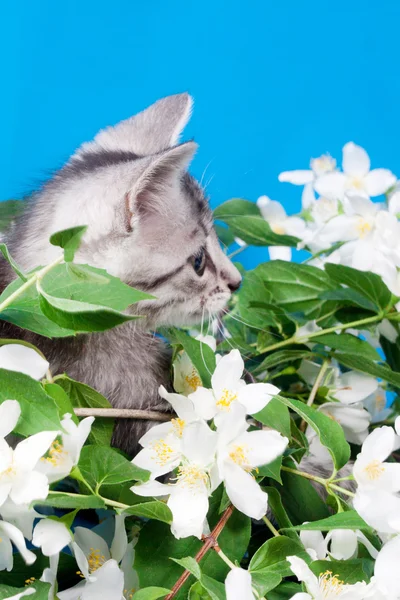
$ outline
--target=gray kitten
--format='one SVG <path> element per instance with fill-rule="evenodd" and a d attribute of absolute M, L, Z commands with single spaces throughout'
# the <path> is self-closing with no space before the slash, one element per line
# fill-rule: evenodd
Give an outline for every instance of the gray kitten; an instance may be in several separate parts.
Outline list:
<path fill-rule="evenodd" d="M 41 349 L 50 362 L 52 374 L 66 372 L 74 379 L 88 384 L 106 396 L 115 407 L 162 410 L 168 408 L 157 392 L 160 384 L 169 385 L 170 359 L 164 343 L 150 332 L 160 326 L 179 326 L 199 324 L 204 312 L 214 314 L 222 310 L 233 293 L 241 284 L 241 274 L 222 251 L 213 227 L 212 214 L 200 184 L 186 171 L 198 146 L 192 141 L 179 144 L 179 137 L 190 116 L 193 101 L 188 94 L 179 94 L 162 99 L 134 117 L 99 132 L 93 141 L 83 144 L 62 169 L 32 197 L 32 202 L 5 240 L 17 262 L 26 270 L 49 263 L 59 255 L 60 249 L 48 244 L 51 233 L 79 225 L 89 225 L 75 260 L 105 269 L 125 282 L 156 296 L 156 300 L 142 302 L 132 307 L 132 313 L 144 315 L 143 319 L 127 323 L 105 333 L 51 340 L 2 322 L 0 336 L 25 338 Z M 147 422 L 118 420 L 113 439 L 114 444 L 131 455 L 136 451 L 138 438 L 148 426 Z M 2 260 L 0 279 L 2 289 L 15 277 Z"/>

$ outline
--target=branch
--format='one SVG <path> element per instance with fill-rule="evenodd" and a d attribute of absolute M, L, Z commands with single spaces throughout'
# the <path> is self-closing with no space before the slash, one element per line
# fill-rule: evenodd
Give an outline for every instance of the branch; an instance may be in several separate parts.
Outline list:
<path fill-rule="evenodd" d="M 175 416 L 171 413 L 166 413 L 149 410 L 126 409 L 110 408 L 75 408 L 74 411 L 75 415 L 82 417 L 92 416 L 96 417 L 115 418 L 122 418 L 157 421 L 168 421 Z"/>
<path fill-rule="evenodd" d="M 211 548 L 218 547 L 217 540 L 227 522 L 233 513 L 234 508 L 231 504 L 224 512 L 210 535 L 204 537 L 204 544 L 195 557 L 195 560 L 198 564 L 204 556 Z M 189 570 L 185 570 L 173 587 L 170 594 L 164 598 L 167 600 L 171 600 L 175 597 L 177 593 L 185 583 L 191 574 Z"/>

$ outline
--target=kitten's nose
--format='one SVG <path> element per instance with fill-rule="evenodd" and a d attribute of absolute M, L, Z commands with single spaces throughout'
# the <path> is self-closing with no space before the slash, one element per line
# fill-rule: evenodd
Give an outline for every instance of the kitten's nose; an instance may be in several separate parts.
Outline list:
<path fill-rule="evenodd" d="M 241 278 L 239 279 L 238 279 L 229 283 L 228 282 L 228 287 L 231 292 L 234 292 L 239 289 L 240 286 L 242 281 L 242 278 Z"/>

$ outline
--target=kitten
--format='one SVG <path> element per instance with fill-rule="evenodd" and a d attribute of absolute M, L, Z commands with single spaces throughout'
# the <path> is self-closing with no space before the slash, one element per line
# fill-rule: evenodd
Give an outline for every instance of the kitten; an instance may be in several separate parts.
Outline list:
<path fill-rule="evenodd" d="M 61 170 L 34 195 L 24 214 L 16 223 L 5 240 L 16 261 L 26 270 L 49 263 L 59 255 L 60 249 L 48 244 L 51 233 L 79 225 L 89 225 L 75 261 L 102 268 L 132 286 L 153 294 L 157 300 L 140 302 L 131 311 L 144 317 L 104 333 L 50 340 L 1 321 L 1 337 L 21 337 L 35 344 L 49 359 L 53 375 L 62 372 L 101 391 L 115 407 L 161 410 L 169 410 L 157 391 L 160 384 L 169 385 L 170 359 L 165 344 L 150 332 L 161 326 L 182 326 L 199 324 L 204 313 L 218 314 L 241 283 L 241 274 L 222 251 L 213 227 L 212 213 L 200 185 L 186 170 L 198 148 L 194 141 L 178 144 L 179 137 L 191 114 L 192 100 L 188 93 L 163 98 L 136 116 L 99 132 L 93 141 L 83 144 Z M 148 422 L 118 419 L 112 443 L 132 456 L 137 449 L 137 440 L 148 426 Z M 2 289 L 15 277 L 3 260 L 0 280 Z"/>

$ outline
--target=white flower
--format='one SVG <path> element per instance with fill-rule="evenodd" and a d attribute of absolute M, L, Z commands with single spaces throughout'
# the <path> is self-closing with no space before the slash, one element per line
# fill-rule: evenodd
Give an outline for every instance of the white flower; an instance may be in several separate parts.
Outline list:
<path fill-rule="evenodd" d="M 289 440 L 276 431 L 272 430 L 260 430 L 247 432 L 248 426 L 245 417 L 245 411 L 242 406 L 237 405 L 222 422 L 218 429 L 217 461 L 220 479 L 224 481 L 227 494 L 234 506 L 249 517 L 259 519 L 266 513 L 268 504 L 268 496 L 260 487 L 251 474 L 253 470 L 260 466 L 270 463 L 284 453 Z"/>
<path fill-rule="evenodd" d="M 290 235 L 302 239 L 306 231 L 306 225 L 303 219 L 296 217 L 289 217 L 281 203 L 271 200 L 266 196 L 262 196 L 257 200 L 257 204 L 263 217 L 268 223 L 273 232 L 280 235 Z M 291 251 L 290 247 L 282 246 L 269 246 L 270 260 L 278 259 L 291 261 Z"/>
<path fill-rule="evenodd" d="M 169 496 L 167 504 L 173 514 L 173 521 L 171 527 L 172 532 L 177 539 L 193 535 L 201 539 L 206 519 L 209 502 L 208 498 L 212 492 L 220 483 L 215 471 L 215 456 L 217 440 L 217 434 L 210 429 L 203 421 L 192 423 L 186 427 L 182 437 L 182 451 L 183 459 L 178 471 L 175 483 L 164 484 L 157 481 L 150 481 L 144 484 L 132 486 L 131 490 L 136 494 L 143 496 Z"/>
<path fill-rule="evenodd" d="M 30 565 L 35 562 L 36 556 L 34 553 L 27 549 L 24 537 L 21 531 L 17 527 L 0 519 L 0 571 L 4 570 L 11 571 L 13 567 L 13 543 L 21 555 L 26 564 Z"/>
<path fill-rule="evenodd" d="M 35 469 L 39 460 L 47 451 L 58 433 L 57 431 L 50 432 L 44 431 L 31 436 L 22 441 L 13 450 L 8 444 L 4 438 L 0 436 L 0 507 L 8 497 L 16 504 L 28 504 L 34 500 L 39 500 L 47 497 L 49 486 L 47 477 Z M 6 435 L 12 431 L 16 425 L 20 414 L 19 404 L 15 400 L 4 401 L 0 406 L 0 427 L 2 435 Z"/>
<path fill-rule="evenodd" d="M 354 444 L 361 445 L 368 436 L 368 430 L 371 420 L 371 418 L 367 410 L 364 409 L 361 403 L 356 403 L 349 405 L 342 403 L 332 402 L 321 405 L 318 410 L 340 424 L 344 432 L 347 441 Z"/>
<path fill-rule="evenodd" d="M 36 547 L 40 547 L 42 552 L 45 556 L 51 556 L 57 554 L 59 554 L 64 547 L 71 543 L 73 537 L 70 530 L 68 528 L 62 521 L 49 517 L 41 520 L 36 526 L 33 532 L 32 542 Z"/>
<path fill-rule="evenodd" d="M 19 344 L 7 344 L 0 347 L 0 368 L 23 373 L 30 376 L 34 379 L 39 380 L 43 378 L 47 372 L 50 364 L 36 351 L 32 348 Z"/>
<path fill-rule="evenodd" d="M 332 388 L 329 394 L 342 403 L 347 405 L 356 403 L 364 400 L 378 389 L 378 383 L 376 379 L 365 374 L 354 371 L 349 371 L 345 373 L 336 374 L 333 390 Z"/>
<path fill-rule="evenodd" d="M 317 577 L 313 573 L 304 560 L 296 556 L 290 556 L 286 558 L 290 564 L 290 568 L 297 578 L 304 583 L 308 593 L 299 593 L 294 595 L 291 600 L 329 600 L 333 599 L 348 600 L 364 600 L 368 587 L 365 582 L 360 582 L 352 585 L 346 584 L 329 570 Z"/>
<path fill-rule="evenodd" d="M 90 432 L 94 417 L 87 417 L 80 421 L 78 425 L 73 422 L 71 414 L 66 413 L 61 421 L 62 428 L 61 435 L 61 441 L 54 441 L 49 451 L 47 456 L 42 458 L 37 465 L 37 470 L 46 475 L 50 483 L 57 481 L 69 475 L 73 467 L 78 464 L 81 450 Z"/>
<path fill-rule="evenodd" d="M 32 538 L 33 521 L 42 517 L 37 511 L 32 508 L 30 508 L 28 504 L 22 504 L 18 505 L 14 503 L 8 498 L 0 507 L 0 516 L 6 521 L 16 526 L 23 534 L 26 539 L 31 540 Z"/>
<path fill-rule="evenodd" d="M 374 570 L 374 577 L 371 579 L 373 590 L 382 596 L 372 596 L 373 600 L 376 598 L 382 598 L 382 600 L 398 600 L 400 597 L 400 576 L 399 567 L 400 545 L 400 536 L 397 536 L 386 543 L 380 551 L 376 559 Z"/>
<path fill-rule="evenodd" d="M 252 590 L 252 581 L 250 573 L 247 571 L 238 567 L 235 567 L 229 572 L 225 580 L 226 600 L 256 600 Z"/>
<path fill-rule="evenodd" d="M 248 414 L 255 414 L 265 407 L 275 394 L 279 394 L 279 389 L 271 384 L 260 383 L 246 384 L 242 378 L 244 363 L 239 351 L 235 349 L 219 360 L 211 380 L 212 390 L 199 387 L 190 397 L 194 404 L 195 410 L 200 417 L 207 420 L 215 418 L 217 423 L 221 417 L 227 415 L 235 403 L 243 404 Z"/>
<path fill-rule="evenodd" d="M 352 142 L 348 142 L 343 148 L 343 164 L 342 162 L 343 173 L 339 172 L 326 173 L 320 176 L 315 183 L 315 189 L 321 195 L 327 197 L 342 198 L 346 190 L 355 190 L 364 193 L 369 196 L 377 196 L 383 194 L 396 183 L 396 178 L 388 169 L 375 169 L 370 172 L 370 160 L 366 151 Z"/>
<path fill-rule="evenodd" d="M 376 489 L 374 490 L 366 490 L 359 488 L 353 500 L 353 505 L 355 509 L 368 525 L 369 525 L 381 534 L 392 534 L 400 532 L 400 499 L 399 495 L 383 490 Z"/>
<path fill-rule="evenodd" d="M 353 473 L 358 485 L 358 490 L 367 491 L 380 490 L 392 493 L 400 491 L 400 464 L 385 462 L 386 458 L 392 453 L 395 441 L 395 434 L 393 428 L 385 426 L 376 429 L 366 438 L 354 464 Z"/>
<path fill-rule="evenodd" d="M 328 155 L 321 155 L 321 156 L 310 161 L 310 170 L 296 170 L 283 172 L 278 176 L 279 182 L 288 182 L 297 185 L 304 185 L 313 182 L 316 178 L 328 173 L 335 171 L 336 167 L 336 160 Z"/>
<path fill-rule="evenodd" d="M 312 560 L 323 560 L 332 558 L 335 560 L 348 560 L 356 556 L 359 541 L 367 548 L 373 558 L 377 557 L 377 551 L 361 531 L 355 531 L 347 529 L 336 529 L 331 531 L 324 537 L 321 531 L 306 530 L 300 531 L 300 539 Z"/>
<path fill-rule="evenodd" d="M 391 412 L 391 408 L 386 408 L 387 405 L 386 392 L 379 384 L 377 390 L 371 394 L 363 400 L 363 406 L 367 409 L 371 416 L 371 423 L 377 423 L 383 421 L 388 418 Z"/>
<path fill-rule="evenodd" d="M 122 600 L 124 597 L 123 593 L 124 589 L 124 575 L 115 560 L 111 559 L 103 563 L 103 565 L 96 570 L 96 575 L 91 579 L 80 582 L 72 588 L 57 593 L 57 597 L 61 600 L 95 600 L 98 598 L 105 598 L 108 600 Z"/>
<path fill-rule="evenodd" d="M 183 351 L 183 352 L 179 354 L 173 364 L 174 377 L 173 386 L 175 391 L 186 396 L 196 391 L 197 387 L 202 385 L 199 373 L 191 361 L 187 353 Z M 216 348 L 216 341 L 214 337 L 209 335 L 205 336 L 199 334 L 195 339 L 207 345 L 215 352 Z"/>
<path fill-rule="evenodd" d="M 179 465 L 182 459 L 182 438 L 185 428 L 191 423 L 198 420 L 192 400 L 182 395 L 173 393 L 168 393 L 164 387 L 160 385 L 159 392 L 160 396 L 169 402 L 175 410 L 177 417 L 168 422 L 153 427 L 138 441 L 144 448 L 133 458 L 132 463 L 142 468 L 150 471 L 152 480 L 171 471 Z"/>
<path fill-rule="evenodd" d="M 94 531 L 83 527 L 76 527 L 74 531 L 74 541 L 71 546 L 79 568 L 84 580 L 72 588 L 58 593 L 59 600 L 93 600 L 103 597 L 112 600 L 130 600 L 135 590 L 131 587 L 134 580 L 137 586 L 137 577 L 132 567 L 133 561 L 133 543 L 128 543 L 124 524 L 125 516 L 116 514 L 115 521 L 115 531 L 110 550 L 104 539 Z"/>

